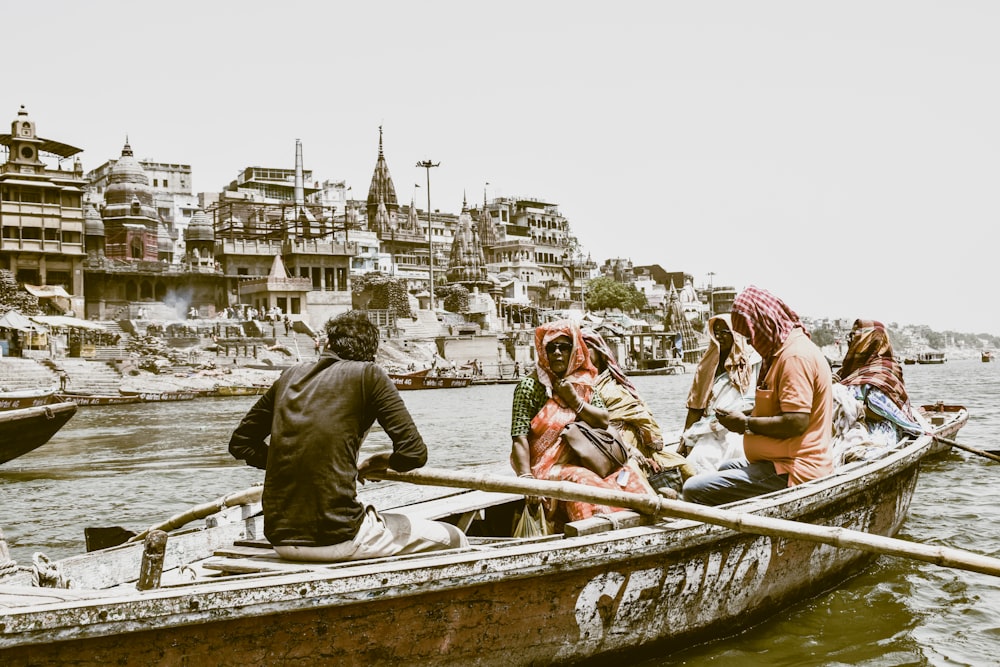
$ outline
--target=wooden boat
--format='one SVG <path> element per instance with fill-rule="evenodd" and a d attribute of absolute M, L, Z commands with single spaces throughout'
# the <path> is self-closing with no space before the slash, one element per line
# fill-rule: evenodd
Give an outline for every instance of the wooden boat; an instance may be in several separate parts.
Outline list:
<path fill-rule="evenodd" d="M 253 493 L 206 503 L 204 515 L 225 508 L 202 527 L 172 532 L 166 543 L 160 587 L 139 591 L 136 581 L 148 582 L 152 559 L 143 564 L 141 543 L 134 542 L 46 564 L 33 565 L 39 580 L 69 582 L 68 590 L 32 586 L 33 572 L 21 571 L 0 580 L 0 664 L 185 664 L 242 665 L 298 661 L 361 665 L 400 664 L 502 665 L 629 661 L 736 633 L 783 608 L 830 588 L 884 552 L 992 574 L 1000 574 L 1000 561 L 958 550 L 891 539 L 906 518 L 922 459 L 932 451 L 932 436 L 926 435 L 886 450 L 879 459 L 850 463 L 828 477 L 715 509 L 661 498 L 497 475 L 451 473 L 458 482 L 446 484 L 447 471 L 386 474 L 450 486 L 475 485 L 477 489 L 411 503 L 393 510 L 454 523 L 470 535 L 471 548 L 343 563 L 297 563 L 280 560 L 263 539 L 259 504 L 228 506 L 255 500 Z M 646 509 L 645 515 L 623 512 L 567 525 L 564 533 L 535 538 L 511 539 L 512 518 L 527 492 L 566 498 L 575 488 L 612 495 Z M 363 494 L 381 487 L 388 499 L 413 486 L 368 484 Z M 934 427 L 936 432 L 953 434 L 959 423 L 950 419 Z M 185 523 L 183 518 L 162 527 L 167 530 Z M 962 415 L 963 410 L 941 410 L 942 415 Z"/>
<path fill-rule="evenodd" d="M 31 407 L 37 407 L 49 404 L 52 400 L 55 393 L 55 387 L 45 389 L 40 389 L 9 391 L 0 391 L 0 411 L 21 409 Z"/>
<path fill-rule="evenodd" d="M 463 376 L 431 375 L 429 368 L 414 372 L 402 374 L 398 373 L 388 373 L 390 378 L 399 390 L 435 389 L 442 388 L 458 388 L 467 387 L 472 384 L 472 378 Z"/>
<path fill-rule="evenodd" d="M 946 360 L 944 352 L 932 351 L 919 352 L 915 358 L 917 364 L 943 364 Z"/>
<path fill-rule="evenodd" d="M 220 385 L 215 388 L 215 393 L 220 396 L 244 396 L 261 395 L 267 392 L 268 386 L 259 385 Z"/>
<path fill-rule="evenodd" d="M 0 464 L 6 463 L 43 445 L 75 414 L 78 406 L 70 401 L 39 406 L 0 411 Z"/>
<path fill-rule="evenodd" d="M 947 404 L 939 402 L 935 404 L 920 405 L 917 409 L 920 414 L 935 430 L 935 435 L 939 438 L 951 439 L 965 424 L 969 417 L 967 409 L 963 406 Z M 951 448 L 949 444 L 940 440 L 934 440 L 931 449 L 932 454 L 947 451 Z"/>
<path fill-rule="evenodd" d="M 141 402 L 152 402 L 181 401 L 192 400 L 202 395 L 201 392 L 193 390 L 173 390 L 169 391 L 149 392 L 127 391 L 121 391 L 122 395 L 127 396 L 137 396 Z"/>
<path fill-rule="evenodd" d="M 984 350 L 981 354 L 981 361 L 985 363 L 993 361 L 995 356 L 993 351 Z"/>
<path fill-rule="evenodd" d="M 913 365 L 917 363 L 915 358 L 907 357 L 902 362 L 906 365 Z"/>
<path fill-rule="evenodd" d="M 55 394 L 55 398 L 60 401 L 70 401 L 75 403 L 80 406 L 113 405 L 137 403 L 142 399 L 137 395 L 111 394 L 91 394 L 80 392 L 59 392 Z"/>

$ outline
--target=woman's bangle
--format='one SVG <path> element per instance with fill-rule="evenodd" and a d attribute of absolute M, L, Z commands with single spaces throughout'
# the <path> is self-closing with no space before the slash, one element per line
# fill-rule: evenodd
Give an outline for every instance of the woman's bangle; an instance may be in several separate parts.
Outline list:
<path fill-rule="evenodd" d="M 530 473 L 524 473 L 517 476 L 520 478 L 534 478 L 534 477 L 533 473 L 528 472 Z"/>

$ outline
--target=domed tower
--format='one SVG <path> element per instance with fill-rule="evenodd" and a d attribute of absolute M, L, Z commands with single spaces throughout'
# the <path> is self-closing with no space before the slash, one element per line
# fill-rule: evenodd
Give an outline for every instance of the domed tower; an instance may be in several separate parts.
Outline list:
<path fill-rule="evenodd" d="M 463 198 L 463 208 L 458 220 L 452 244 L 447 274 L 447 283 L 457 283 L 465 285 L 471 292 L 474 288 L 481 287 L 488 289 L 490 285 L 487 275 L 487 269 L 483 250 L 479 240 L 478 229 L 472 218 L 465 198 Z"/>
<path fill-rule="evenodd" d="M 193 215 L 185 233 L 186 255 L 192 266 L 214 267 L 214 249 L 215 239 L 213 226 L 208 216 L 203 210 L 199 209 Z"/>
<path fill-rule="evenodd" d="M 105 253 L 110 258 L 131 261 L 157 261 L 159 248 L 158 243 L 159 218 L 153 200 L 153 195 L 148 178 L 140 164 L 135 160 L 127 139 L 121 155 L 109 174 L 102 215 L 106 234 Z"/>
<path fill-rule="evenodd" d="M 88 205 L 84 214 L 85 251 L 89 260 L 96 261 L 105 257 L 105 227 L 100 215 L 94 206 Z"/>
<path fill-rule="evenodd" d="M 370 229 L 380 234 L 384 231 L 389 231 L 388 227 L 381 229 L 371 222 L 376 218 L 380 204 L 384 204 L 390 220 L 394 220 L 399 208 L 396 192 L 383 152 L 382 127 L 379 126 L 379 147 L 378 156 L 367 199 L 366 206 Z"/>
<path fill-rule="evenodd" d="M 160 225 L 158 232 L 158 257 L 160 261 L 169 264 L 173 262 L 173 258 L 175 254 L 175 245 L 164 225 Z"/>

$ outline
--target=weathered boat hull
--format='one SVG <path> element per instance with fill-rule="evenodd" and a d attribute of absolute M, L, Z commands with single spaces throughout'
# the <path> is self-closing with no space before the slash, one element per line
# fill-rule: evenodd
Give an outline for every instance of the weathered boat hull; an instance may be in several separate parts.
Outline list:
<path fill-rule="evenodd" d="M 113 405 L 137 403 L 142 399 L 137 395 L 120 395 L 80 394 L 58 393 L 55 396 L 57 400 L 64 402 L 73 402 L 80 406 Z"/>
<path fill-rule="evenodd" d="M 215 388 L 215 393 L 220 396 L 242 396 L 261 395 L 267 392 L 268 387 L 264 386 L 219 386 Z"/>
<path fill-rule="evenodd" d="M 55 433 L 75 414 L 78 406 L 74 403 L 56 403 L 48 405 L 25 408 L 0 412 L 0 464 L 5 463 L 31 451 L 48 442 Z"/>
<path fill-rule="evenodd" d="M 178 391 L 156 392 L 130 392 L 126 391 L 121 393 L 126 396 L 137 396 L 140 402 L 164 402 L 193 400 L 202 394 L 197 391 Z"/>
<path fill-rule="evenodd" d="M 390 373 L 389 376 L 399 391 L 400 390 L 437 389 L 444 388 L 458 388 L 467 387 L 472 384 L 472 377 L 435 376 L 416 374 L 394 374 Z"/>
<path fill-rule="evenodd" d="M 45 406 L 51 402 L 54 394 L 54 389 L 46 390 L 34 390 L 7 392 L 0 392 L 0 411 L 24 409 L 24 408 Z"/>
<path fill-rule="evenodd" d="M 123 587 L 109 591 L 39 590 L 42 601 L 31 607 L 8 606 L 0 628 L 0 660 L 6 665 L 71 661 L 75 664 L 142 663 L 240 665 L 301 661 L 351 665 L 416 663 L 470 665 L 561 664 L 668 653 L 697 642 L 729 635 L 791 604 L 818 593 L 859 570 L 872 558 L 867 553 L 803 541 L 748 534 L 686 520 L 669 521 L 572 537 L 496 543 L 467 550 L 329 566 L 276 562 L 277 570 L 218 580 L 166 587 L 142 593 Z M 927 436 L 880 460 L 850 465 L 833 476 L 733 505 L 731 509 L 893 536 L 904 521 L 918 476 L 920 460 L 930 452 L 931 440 Z M 248 537 L 259 537 L 259 517 L 238 526 Z M 135 561 L 135 545 L 117 556 Z M 0 606 L 11 590 L 0 585 Z"/>

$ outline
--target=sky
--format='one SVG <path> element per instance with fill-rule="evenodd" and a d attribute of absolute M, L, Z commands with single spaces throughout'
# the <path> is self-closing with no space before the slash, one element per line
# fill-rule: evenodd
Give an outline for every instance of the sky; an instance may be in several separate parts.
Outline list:
<path fill-rule="evenodd" d="M 529 196 L 557 204 L 584 248 L 599 263 L 615 257 L 692 274 L 696 285 L 761 286 L 805 317 L 862 318 L 969 333 L 1000 334 L 1000 310 L 985 299 L 996 277 L 1000 170 L 1000 2 L 914 0 L 609 2 L 513 1 L 243 2 L 172 0 L 168 3 L 34 0 L 30 3 L 5 3 L 0 123 L 24 105 L 42 137 L 77 146 L 86 171 L 120 156 L 126 135 L 138 159 L 191 164 L 194 191 L 218 192 L 248 166 L 293 168 L 295 139 L 302 140 L 305 166 L 316 180 L 345 180 L 356 200 L 367 196 L 383 127 L 385 154 L 400 200 L 426 208 L 426 172 L 415 163 L 429 159 L 441 164 L 430 172 L 431 208 L 458 213 L 464 197 Z"/>

